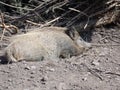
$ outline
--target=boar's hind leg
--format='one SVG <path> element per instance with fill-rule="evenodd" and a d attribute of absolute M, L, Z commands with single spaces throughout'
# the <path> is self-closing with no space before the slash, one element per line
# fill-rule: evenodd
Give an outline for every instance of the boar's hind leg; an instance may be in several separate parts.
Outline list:
<path fill-rule="evenodd" d="M 7 50 L 5 54 L 6 57 L 8 61 L 8 63 L 13 62 L 17 62 L 17 61 L 14 56 L 13 56 L 11 51 L 9 50 Z"/>

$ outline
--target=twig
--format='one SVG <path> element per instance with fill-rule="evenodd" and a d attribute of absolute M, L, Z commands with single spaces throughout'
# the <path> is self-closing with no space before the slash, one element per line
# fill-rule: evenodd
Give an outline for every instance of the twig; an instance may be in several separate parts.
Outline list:
<path fill-rule="evenodd" d="M 51 0 L 53 1 L 45 2 L 39 5 L 35 8 L 34 7 L 34 11 L 36 11 L 42 9 L 48 5 L 49 5 L 57 1 L 58 0 Z"/>
<path fill-rule="evenodd" d="M 97 44 L 91 43 L 93 47 L 94 46 L 98 47 L 107 46 L 105 47 L 110 46 L 120 46 L 120 44 Z"/>
<path fill-rule="evenodd" d="M 53 13 L 56 8 L 60 8 L 68 3 L 68 1 L 64 0 L 63 2 L 57 3 L 51 7 L 54 9 L 52 9 Z"/>
<path fill-rule="evenodd" d="M 114 39 L 111 37 L 109 39 L 114 42 L 117 43 L 119 43 L 120 46 L 120 40 L 118 41 Z"/>
<path fill-rule="evenodd" d="M 0 4 L 6 5 L 6 6 L 14 8 L 19 9 L 30 11 L 33 11 L 35 9 L 30 9 L 26 8 L 18 7 L 8 4 L 4 3 L 5 2 L 0 1 Z"/>
<path fill-rule="evenodd" d="M 10 32 L 13 31 L 9 28 L 13 28 L 17 31 L 15 33 L 19 32 L 18 31 L 18 28 L 16 26 L 12 25 L 6 25 L 4 22 L 4 18 L 2 13 L 0 11 L 1 16 L 0 14 L 1 18 L 1 23 L 0 27 L 3 28 L 2 37 L 1 35 L 0 41 L 2 41 L 4 37 L 5 32 L 6 30 Z"/>
<path fill-rule="evenodd" d="M 1 38 L 0 37 L 0 41 L 3 41 L 4 36 L 5 32 L 5 28 L 4 27 Z"/>
<path fill-rule="evenodd" d="M 61 18 L 59 17 L 56 18 L 42 25 L 41 25 L 40 29 L 41 28 L 49 25 L 57 20 L 59 20 Z"/>
<path fill-rule="evenodd" d="M 97 77 L 101 80 L 103 80 L 103 78 L 96 72 L 92 69 L 89 68 L 85 63 L 81 63 L 81 65 L 85 66 L 88 71 L 89 72 L 93 75 Z"/>
<path fill-rule="evenodd" d="M 108 74 L 120 76 L 120 74 L 111 72 L 107 72 L 104 74 Z"/>
<path fill-rule="evenodd" d="M 55 22 L 55 21 L 60 19 L 60 17 L 58 17 L 44 24 L 40 24 L 27 20 L 25 21 L 27 22 L 34 25 L 39 26 L 40 26 L 40 28 L 47 26 L 48 26 L 52 23 Z"/>
<path fill-rule="evenodd" d="M 40 26 L 40 28 L 47 26 L 48 26 L 52 23 L 55 22 L 55 21 L 60 19 L 60 17 L 58 17 L 44 24 L 40 24 L 27 20 L 25 21 L 27 22 L 34 25 L 39 26 Z"/>
<path fill-rule="evenodd" d="M 81 11 L 74 8 L 68 8 L 71 10 L 82 14 L 88 17 L 89 16 L 85 13 Z"/>
<path fill-rule="evenodd" d="M 75 9 L 82 5 L 83 3 L 84 5 L 87 1 L 87 0 L 83 2 L 82 2 L 73 8 Z M 65 13 L 61 15 L 61 18 L 70 13 L 72 10 L 70 10 Z"/>
<path fill-rule="evenodd" d="M 29 20 L 26 20 L 26 22 L 32 24 L 36 26 L 41 26 L 43 24 L 40 24 L 33 22 Z"/>
<path fill-rule="evenodd" d="M 53 0 L 48 2 L 45 2 L 39 5 L 31 11 L 26 14 L 18 18 L 16 18 L 15 20 L 12 21 L 12 23 L 18 20 L 21 20 L 21 19 L 24 20 L 30 17 L 33 17 L 36 14 L 33 12 L 42 13 L 42 12 L 45 12 L 46 7 L 49 6 L 50 4 L 55 3 L 57 0 Z M 30 13 L 32 13 L 31 15 Z M 30 14 L 30 15 L 29 15 Z"/>
<path fill-rule="evenodd" d="M 1 22 L 2 26 L 5 27 L 4 20 L 3 15 L 0 11 L 1 16 L 0 14 L 1 18 Z M 2 41 L 4 36 L 5 30 L 5 28 L 3 30 L 3 32 L 0 40 Z"/>
<path fill-rule="evenodd" d="M 69 26 L 73 25 L 73 23 L 74 23 L 79 19 L 77 18 L 81 18 L 82 14 L 83 16 L 85 12 L 86 12 L 92 8 L 96 3 L 98 3 L 99 0 L 97 1 L 91 5 L 91 6 L 87 8 L 83 11 L 84 13 L 82 13 L 81 12 L 70 20 L 67 24 L 67 27 L 71 27 Z M 86 16 L 87 15 L 85 15 L 85 16 Z"/>
<path fill-rule="evenodd" d="M 85 13 L 81 11 L 74 8 L 69 8 L 69 9 L 82 14 L 86 16 L 87 18 L 88 16 L 88 19 L 84 27 L 84 29 L 86 29 L 89 23 L 89 21 L 90 17 Z"/>
<path fill-rule="evenodd" d="M 90 19 L 88 16 L 88 19 L 84 27 L 84 29 L 86 29 L 89 23 Z"/>
<path fill-rule="evenodd" d="M 104 13 L 108 11 L 112 8 L 116 6 L 118 4 L 116 3 L 115 3 L 111 5 L 103 10 L 102 10 L 90 15 L 89 17 L 93 17 Z"/>

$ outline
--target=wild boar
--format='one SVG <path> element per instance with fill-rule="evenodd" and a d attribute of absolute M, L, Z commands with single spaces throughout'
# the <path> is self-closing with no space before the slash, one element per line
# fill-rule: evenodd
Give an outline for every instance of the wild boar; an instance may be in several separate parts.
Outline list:
<path fill-rule="evenodd" d="M 11 42 L 5 50 L 5 55 L 3 55 L 7 58 L 8 62 L 17 62 L 22 60 L 29 61 L 40 61 L 46 59 L 44 60 L 53 59 L 57 59 L 61 57 L 64 58 L 69 58 L 69 57 L 78 55 L 83 52 L 85 48 L 83 44 L 81 44 L 79 40 L 77 40 L 79 37 L 75 39 L 74 37 L 70 37 L 66 32 L 67 29 L 56 27 L 45 27 L 40 30 L 34 31 L 29 32 L 25 34 L 15 36 L 12 40 Z"/>

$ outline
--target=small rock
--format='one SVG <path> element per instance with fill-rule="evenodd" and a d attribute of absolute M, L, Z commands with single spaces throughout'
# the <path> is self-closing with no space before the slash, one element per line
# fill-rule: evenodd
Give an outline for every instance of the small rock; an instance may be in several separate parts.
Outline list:
<path fill-rule="evenodd" d="M 32 71 L 31 74 L 35 74 L 35 71 Z"/>
<path fill-rule="evenodd" d="M 30 76 L 30 78 L 36 78 L 34 76 Z"/>
<path fill-rule="evenodd" d="M 66 84 L 62 82 L 62 84 L 61 82 L 58 86 L 58 90 L 66 90 Z"/>
<path fill-rule="evenodd" d="M 97 60 L 94 60 L 92 63 L 92 65 L 97 66 L 101 65 L 100 64 Z"/>
<path fill-rule="evenodd" d="M 103 41 L 106 43 L 110 42 L 106 39 Z"/>
<path fill-rule="evenodd" d="M 109 50 L 106 48 L 101 49 L 101 52 L 99 54 L 99 56 L 104 56 L 108 54 Z"/>
<path fill-rule="evenodd" d="M 36 66 L 31 66 L 31 69 L 36 69 Z"/>
<path fill-rule="evenodd" d="M 41 80 L 42 85 L 43 84 L 46 84 L 47 78 L 48 77 L 43 77 Z"/>
<path fill-rule="evenodd" d="M 31 67 L 27 66 L 23 69 L 30 70 L 30 68 Z"/>
<path fill-rule="evenodd" d="M 12 69 L 12 66 L 9 66 L 9 69 Z"/>
<path fill-rule="evenodd" d="M 49 71 L 54 72 L 56 70 L 54 68 L 50 68 Z"/>
<path fill-rule="evenodd" d="M 12 82 L 12 79 L 8 79 L 8 82 Z"/>
<path fill-rule="evenodd" d="M 81 79 L 84 81 L 87 81 L 87 77 Z"/>
<path fill-rule="evenodd" d="M 32 81 L 31 78 L 28 78 L 27 81 Z"/>
<path fill-rule="evenodd" d="M 44 77 L 40 80 L 43 82 L 47 81 L 46 80 Z"/>
<path fill-rule="evenodd" d="M 26 65 L 26 61 L 21 61 L 22 63 Z"/>

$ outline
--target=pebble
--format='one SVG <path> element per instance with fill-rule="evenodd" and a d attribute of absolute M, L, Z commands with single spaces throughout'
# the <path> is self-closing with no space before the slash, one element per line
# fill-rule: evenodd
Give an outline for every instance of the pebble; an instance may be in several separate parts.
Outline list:
<path fill-rule="evenodd" d="M 103 56 L 107 55 L 109 51 L 108 48 L 102 48 L 99 54 L 99 56 Z"/>
<path fill-rule="evenodd" d="M 41 82 L 42 84 L 46 84 L 46 82 L 48 79 L 48 77 L 46 76 L 41 78 Z"/>
<path fill-rule="evenodd" d="M 30 68 L 31 67 L 27 66 L 23 69 L 30 70 Z"/>
<path fill-rule="evenodd" d="M 92 65 L 97 66 L 101 65 L 100 64 L 97 60 L 94 60 L 92 63 Z"/>
<path fill-rule="evenodd" d="M 36 66 L 31 66 L 31 69 L 36 69 Z"/>
<path fill-rule="evenodd" d="M 62 82 L 58 85 L 58 90 L 66 90 L 67 88 L 66 89 L 66 84 Z"/>
<path fill-rule="evenodd" d="M 84 81 L 87 81 L 87 77 L 81 79 Z"/>
<path fill-rule="evenodd" d="M 32 71 L 31 74 L 35 74 L 35 71 Z"/>
<path fill-rule="evenodd" d="M 36 69 L 36 66 L 25 66 L 24 70 L 25 69 L 28 70 L 32 70 Z"/>
<path fill-rule="evenodd" d="M 8 82 L 12 82 L 12 79 L 8 79 Z"/>
<path fill-rule="evenodd" d="M 54 68 L 50 68 L 49 71 L 54 72 L 56 70 Z"/>

